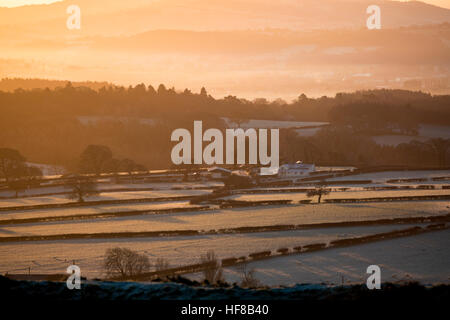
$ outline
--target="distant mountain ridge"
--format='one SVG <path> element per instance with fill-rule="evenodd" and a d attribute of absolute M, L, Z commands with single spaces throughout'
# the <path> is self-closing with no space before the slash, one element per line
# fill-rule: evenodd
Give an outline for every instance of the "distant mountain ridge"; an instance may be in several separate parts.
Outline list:
<path fill-rule="evenodd" d="M 387 28 L 403 26 L 450 22 L 450 10 L 416 1 L 410 2 L 403 2 L 383 0 L 305 0 L 301 1 L 293 0 L 276 1 L 258 0 L 230 0 L 225 2 L 220 0 L 169 0 L 159 1 L 131 0 L 124 2 L 101 0 L 68 0 L 52 4 L 11 8 L 0 8 L 0 26 L 15 26 L 22 30 L 37 32 L 64 32 L 67 15 L 65 10 L 69 4 L 78 4 L 82 11 L 82 29 L 79 33 L 86 35 L 106 35 L 133 34 L 155 29 L 208 30 L 227 30 L 273 28 L 286 28 L 300 30 L 340 28 L 363 28 L 367 19 L 366 8 L 373 4 L 381 6 L 382 26 Z"/>

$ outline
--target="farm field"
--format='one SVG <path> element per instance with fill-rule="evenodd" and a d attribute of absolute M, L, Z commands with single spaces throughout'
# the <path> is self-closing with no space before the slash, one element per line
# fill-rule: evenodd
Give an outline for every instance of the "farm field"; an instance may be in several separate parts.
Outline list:
<path fill-rule="evenodd" d="M 420 178 L 429 179 L 435 177 L 450 177 L 450 170 L 438 170 L 428 171 L 424 170 L 422 171 L 388 171 L 378 172 L 359 174 L 350 175 L 346 176 L 327 179 L 329 181 L 352 180 L 371 180 L 375 183 L 384 183 L 388 180 L 397 179 Z"/>
<path fill-rule="evenodd" d="M 89 278 L 104 277 L 102 262 L 107 248 L 125 247 L 147 255 L 153 264 L 158 258 L 166 258 L 171 268 L 198 263 L 201 255 L 212 249 L 220 259 L 245 256 L 255 252 L 270 251 L 275 257 L 259 261 L 249 262 L 249 267 L 256 269 L 257 278 L 267 285 L 288 285 L 301 282 L 340 284 L 342 274 L 347 282 L 360 282 L 366 275 L 359 270 L 371 260 L 365 255 L 380 249 L 385 255 L 375 256 L 387 268 L 385 276 L 391 279 L 403 279 L 407 274 L 425 281 L 446 281 L 442 267 L 449 264 L 446 260 L 433 269 L 414 270 L 410 264 L 424 265 L 426 258 L 436 262 L 440 246 L 436 245 L 431 234 L 448 234 L 440 231 L 344 248 L 278 257 L 277 249 L 293 247 L 382 233 L 420 225 L 425 226 L 428 222 L 404 222 L 397 224 L 386 222 L 377 225 L 341 226 L 307 226 L 325 223 L 346 223 L 405 218 L 442 217 L 450 214 L 450 202 L 442 200 L 391 201 L 317 204 L 317 196 L 308 199 L 305 192 L 282 191 L 286 189 L 310 188 L 314 186 L 255 188 L 244 190 L 235 189 L 233 196 L 225 196 L 222 200 L 258 201 L 281 200 L 293 200 L 291 205 L 261 205 L 249 207 L 220 208 L 218 202 L 190 203 L 189 199 L 176 198 L 186 196 L 200 196 L 212 193 L 222 183 L 210 181 L 202 183 L 197 182 L 136 184 L 123 183 L 119 184 L 105 183 L 100 184 L 104 191 L 100 195 L 87 198 L 84 204 L 80 205 L 62 195 L 40 196 L 0 199 L 0 273 L 27 273 L 45 274 L 64 273 L 69 264 L 76 263 L 82 270 L 83 275 Z M 334 190 L 322 199 L 405 197 L 415 196 L 450 195 L 450 190 L 442 187 L 449 184 L 447 180 L 432 181 L 432 177 L 450 177 L 450 170 L 431 171 L 394 171 L 343 176 L 331 180 L 373 180 L 366 186 L 410 186 L 433 185 L 434 189 L 365 190 L 363 185 L 345 185 L 347 191 L 336 191 L 340 184 L 329 186 Z M 239 281 L 239 267 L 227 267 L 224 271 L 227 281 Z M 143 199 L 152 199 L 144 202 L 118 203 L 89 203 L 89 201 Z M 73 203 L 69 207 L 25 208 L 32 205 Z M 426 178 L 426 182 L 387 182 L 392 179 L 407 179 Z M 391 249 L 381 244 L 396 243 L 403 240 L 401 249 Z M 65 191 L 62 187 L 38 188 L 55 192 Z M 298 204 L 300 200 L 310 199 L 312 204 Z M 292 226 L 304 226 L 304 229 L 293 230 Z M 39 189 L 30 189 L 28 193 L 34 194 Z M 13 206 L 26 206 L 17 210 Z M 169 201 L 157 198 L 174 198 Z M 74 239 L 78 234 L 85 238 Z M 134 191 L 122 191 L 131 187 Z M 402 269 L 402 258 L 406 265 Z M 188 275 L 195 278 L 198 274 Z"/>
<path fill-rule="evenodd" d="M 222 182 L 207 182 L 185 183 L 181 182 L 171 183 L 111 183 L 108 181 L 104 183 L 99 183 L 98 189 L 104 192 L 113 191 L 113 189 L 133 189 L 137 191 L 140 189 L 167 190 L 176 191 L 186 189 L 207 189 L 224 186 Z M 53 193 L 59 193 L 68 192 L 69 190 L 61 186 L 53 186 L 49 183 L 47 186 L 43 186 L 36 188 L 24 190 L 20 192 L 20 197 L 38 196 Z M 12 198 L 16 195 L 13 191 L 7 190 L 2 190 L 0 193 L 0 201 L 4 198 Z"/>
<path fill-rule="evenodd" d="M 450 195 L 450 189 L 439 189 L 435 190 L 390 190 L 368 191 L 341 191 L 331 192 L 330 194 L 321 196 L 323 200 L 328 199 L 343 199 L 352 198 L 359 199 L 381 197 L 401 197 L 420 196 L 443 195 Z M 317 202 L 317 197 L 307 197 L 306 193 L 290 193 L 277 193 L 243 194 L 226 197 L 226 199 L 230 199 L 244 201 L 280 200 L 291 200 L 296 202 L 309 199 L 313 202 Z"/>
<path fill-rule="evenodd" d="M 424 284 L 443 283 L 450 284 L 450 253 L 448 249 L 450 245 L 450 230 L 444 230 L 414 236 L 382 241 L 344 248 L 339 248 L 316 252 L 306 253 L 275 258 L 261 261 L 249 262 L 247 268 L 255 270 L 255 275 L 258 280 L 267 285 L 291 285 L 301 283 L 322 283 L 340 285 L 344 276 L 344 284 L 357 283 L 365 283 L 368 276 L 365 271 L 369 265 L 375 264 L 381 267 L 381 282 L 394 282 L 415 280 Z M 231 282 L 240 281 L 240 272 L 238 268 L 234 267 L 225 269 L 224 273 L 226 280 Z M 194 279 L 199 275 L 193 275 Z"/>
<path fill-rule="evenodd" d="M 251 128 L 283 128 L 298 128 L 316 126 L 325 126 L 329 124 L 328 122 L 322 122 L 300 121 L 266 120 L 251 119 L 247 121 L 240 123 L 239 127 L 244 129 Z M 222 118 L 228 126 L 232 128 L 237 127 L 237 124 L 229 118 L 224 117 Z"/>
<path fill-rule="evenodd" d="M 53 222 L 34 223 L 15 225 L 5 225 L 0 228 L 0 237 L 67 234 L 86 233 L 92 234 L 100 233 L 159 231 L 180 230 L 213 230 L 251 226 L 293 224 L 304 225 L 317 223 L 359 221 L 410 217 L 433 216 L 449 214 L 448 201 L 415 201 L 410 202 L 373 203 L 365 204 L 332 204 L 273 206 L 250 208 L 242 208 L 162 214 L 98 219 L 88 219 L 81 221 Z"/>
<path fill-rule="evenodd" d="M 153 190 L 149 191 L 138 191 L 116 192 L 103 192 L 97 196 L 90 197 L 88 201 L 117 200 L 150 198 L 171 197 L 193 196 L 207 194 L 211 192 L 211 190 Z M 33 205 L 46 204 L 58 204 L 62 203 L 73 202 L 73 200 L 69 200 L 63 195 L 54 195 L 48 196 L 27 198 L 7 199 L 0 199 L 0 207 Z"/>
<path fill-rule="evenodd" d="M 88 240 L 69 240 L 42 242 L 43 241 L 4 244 L 0 243 L 0 273 L 26 271 L 30 265 L 35 273 L 57 273 L 63 271 L 66 264 L 74 259 L 86 277 L 102 277 L 101 266 L 105 252 L 108 248 L 123 247 L 147 254 L 153 263 L 158 258 L 166 258 L 171 266 L 175 266 L 198 263 L 200 256 L 209 250 L 213 250 L 220 258 L 246 256 L 251 253 L 263 250 L 270 250 L 274 252 L 279 248 L 286 247 L 291 248 L 297 246 L 320 242 L 327 243 L 332 240 L 384 232 L 410 227 L 411 225 L 388 225 L 384 226 L 346 227 L 308 230 L 235 234 L 194 236 L 128 239 Z"/>
<path fill-rule="evenodd" d="M 424 142 L 432 138 L 450 138 L 450 126 L 428 125 L 423 124 L 419 126 L 418 135 L 385 135 L 373 136 L 372 138 L 377 144 L 382 145 L 396 146 L 402 143 L 408 143 L 415 140 L 417 141 Z"/>
<path fill-rule="evenodd" d="M 78 215 L 93 215 L 103 213 L 125 212 L 129 211 L 158 210 L 163 210 L 185 208 L 195 208 L 199 206 L 195 205 L 191 205 L 188 201 L 163 201 L 161 202 L 154 202 L 144 203 L 128 204 L 100 205 L 96 205 L 80 207 L 66 208 L 54 208 L 30 210 L 17 210 L 0 212 L 0 221 L 5 221 L 13 219 L 47 218 L 48 217 L 60 217 Z"/>

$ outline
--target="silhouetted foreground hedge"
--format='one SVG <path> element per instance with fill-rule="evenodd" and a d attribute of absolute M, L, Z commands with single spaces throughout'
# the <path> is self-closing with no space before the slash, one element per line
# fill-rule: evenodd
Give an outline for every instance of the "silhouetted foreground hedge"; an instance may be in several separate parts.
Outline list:
<path fill-rule="evenodd" d="M 81 290 L 68 290 L 65 282 L 47 282 L 21 281 L 11 280 L 0 276 L 0 294 L 10 300 L 18 300 L 22 301 L 31 299 L 40 301 L 57 300 L 105 301 L 114 300 L 122 301 L 139 300 L 201 300 L 208 299 L 221 300 L 226 299 L 279 300 L 296 300 L 300 302 L 315 302 L 319 301 L 340 302 L 383 302 L 418 301 L 422 303 L 433 302 L 448 303 L 450 296 L 450 285 L 442 285 L 430 287 L 425 287 L 417 283 L 395 284 L 389 283 L 383 284 L 381 290 L 368 290 L 365 285 L 342 286 L 328 287 L 324 285 L 299 284 L 292 287 L 280 288 L 245 289 L 237 286 L 224 284 L 219 288 L 169 282 L 170 283 L 145 283 L 119 282 L 95 282 L 81 283 Z"/>

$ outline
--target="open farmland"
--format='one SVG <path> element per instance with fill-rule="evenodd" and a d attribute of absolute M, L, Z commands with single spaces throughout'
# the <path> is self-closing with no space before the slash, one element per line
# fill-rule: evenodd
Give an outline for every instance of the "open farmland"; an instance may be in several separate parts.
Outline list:
<path fill-rule="evenodd" d="M 430 171 L 424 170 L 409 171 L 403 170 L 405 171 L 390 171 L 374 172 L 359 174 L 353 174 L 348 176 L 332 178 L 326 180 L 330 181 L 349 180 L 350 177 L 352 181 L 353 180 L 372 180 L 372 182 L 385 182 L 389 180 L 396 179 L 429 179 L 439 177 L 450 177 L 450 170 L 434 170 Z"/>
<path fill-rule="evenodd" d="M 293 248 L 320 243 L 327 244 L 336 240 L 370 236 L 421 225 L 430 235 L 436 232 L 426 228 L 431 223 L 440 223 L 446 228 L 450 211 L 450 204 L 447 200 L 360 201 L 367 198 L 382 199 L 405 197 L 450 196 L 450 190 L 445 188 L 450 171 L 446 170 L 430 171 L 405 171 L 353 174 L 329 180 L 373 180 L 366 185 L 347 185 L 343 189 L 337 183 L 329 186 L 333 191 L 322 200 L 354 199 L 351 203 L 317 203 L 317 197 L 308 198 L 304 189 L 314 188 L 314 185 L 286 187 L 259 187 L 232 191 L 233 195 L 215 196 L 216 202 L 209 202 L 207 195 L 214 195 L 214 189 L 220 187 L 220 182 L 186 182 L 162 184 L 129 183 L 102 183 L 102 192 L 81 204 L 68 200 L 65 194 L 41 195 L 33 189 L 27 191 L 27 197 L 0 199 L 0 271 L 12 273 L 27 272 L 49 274 L 64 273 L 67 265 L 74 262 L 82 268 L 83 275 L 91 278 L 105 276 L 101 265 L 107 248 L 125 247 L 147 255 L 152 262 L 161 257 L 167 260 L 171 268 L 196 264 L 202 254 L 212 249 L 220 259 L 246 257 L 255 252 L 269 252 L 274 256 L 260 261 L 250 261 L 249 265 L 257 269 L 258 277 L 267 284 L 273 285 L 307 281 L 335 281 L 340 269 L 345 274 L 358 273 L 361 260 L 341 260 L 349 264 L 325 271 L 312 272 L 310 278 L 303 275 L 317 266 L 306 266 L 301 272 L 288 264 L 297 265 Z M 227 279 L 234 282 L 238 276 L 238 267 L 226 268 Z M 291 204 L 261 204 L 272 200 L 291 200 Z M 279 248 L 289 248 L 289 256 L 279 257 Z M 302 258 L 323 252 L 301 253 Z M 395 189 L 369 189 L 373 187 L 400 187 Z M 220 202 L 230 203 L 232 207 L 222 208 Z M 311 199 L 311 204 L 300 204 L 299 201 Z M 247 208 L 235 200 L 254 205 Z M 277 260 L 282 262 L 279 269 L 274 268 Z M 433 185 L 433 189 L 420 188 L 424 185 Z M 422 179 L 419 181 L 404 181 L 400 179 Z M 344 248 L 325 250 L 323 254 Z M 54 192 L 64 191 L 63 187 L 57 187 Z M 397 240 L 415 239 L 416 235 Z M 353 274 L 348 280 L 357 280 Z M 365 243 L 354 248 L 370 245 Z M 401 182 L 391 182 L 398 178 Z M 389 255 L 394 252 L 385 250 Z"/>
<path fill-rule="evenodd" d="M 175 266 L 198 263 L 200 256 L 209 250 L 213 250 L 221 258 L 246 256 L 251 253 L 263 250 L 276 250 L 283 247 L 291 247 L 320 242 L 327 242 L 337 239 L 390 231 L 410 226 L 406 225 L 398 226 L 387 225 L 382 226 L 330 228 L 319 229 L 276 232 L 266 232 L 247 234 L 209 235 L 197 236 L 167 237 L 160 238 L 77 240 L 69 240 L 59 241 L 0 244 L 0 256 L 5 257 L 0 262 L 0 273 L 24 271 L 30 266 L 36 273 L 57 273 L 68 263 L 74 260 L 82 269 L 84 274 L 89 277 L 99 277 L 104 276 L 101 272 L 104 252 L 109 248 L 123 247 L 147 254 L 153 263 L 157 258 L 166 258 L 171 266 Z"/>
<path fill-rule="evenodd" d="M 30 210 L 17 210 L 1 212 L 0 215 L 0 223 L 13 219 L 28 219 L 39 218 L 62 217 L 72 216 L 77 215 L 90 216 L 105 213 L 115 213 L 135 211 L 161 210 L 165 210 L 183 208 L 195 208 L 199 206 L 195 205 L 192 205 L 187 201 L 157 201 L 159 202 L 140 203 L 130 204 L 96 205 L 82 207 L 64 208 L 53 208 Z"/>
<path fill-rule="evenodd" d="M 329 250 L 275 258 L 267 260 L 252 262 L 246 268 L 255 270 L 255 275 L 258 280 L 268 285 L 291 285 L 301 283 L 322 283 L 340 285 L 343 280 L 345 284 L 356 283 L 363 283 L 367 280 L 366 268 L 370 265 L 375 264 L 380 266 L 382 282 L 394 282 L 415 280 L 425 284 L 450 283 L 450 253 L 448 249 L 450 245 L 450 230 L 445 230 L 415 236 L 383 241 L 345 248 L 329 249 Z M 241 274 L 240 268 L 230 268 L 225 270 L 225 277 L 230 282 L 239 281 Z M 199 275 L 194 275 L 193 278 L 199 277 Z"/>
<path fill-rule="evenodd" d="M 156 215 L 135 216 L 120 218 L 95 219 L 79 221 L 57 222 L 49 222 L 14 225 L 5 225 L 0 228 L 0 237 L 23 236 L 58 235 L 108 233 L 187 230 L 216 230 L 226 228 L 232 228 L 252 226 L 293 224 L 302 225 L 321 223 L 359 221 L 399 218 L 443 215 L 450 212 L 448 201 L 417 201 L 412 202 L 375 203 L 365 204 L 333 204 L 274 206 L 251 208 L 244 208 L 213 210 L 197 212 L 197 211 Z"/>
<path fill-rule="evenodd" d="M 155 198 L 177 197 L 201 195 L 209 193 L 211 190 L 153 190 L 149 191 L 138 191 L 116 192 L 103 192 L 97 196 L 90 197 L 88 201 L 122 200 L 135 199 Z M 0 207 L 27 206 L 45 204 L 59 204 L 73 202 L 64 195 L 53 195 L 49 196 L 43 196 L 26 198 L 0 199 Z"/>
<path fill-rule="evenodd" d="M 436 190 L 390 190 L 368 191 L 336 191 L 322 197 L 322 199 L 346 199 L 350 198 L 355 199 L 376 198 L 383 197 L 405 197 L 422 196 L 445 195 L 450 195 L 450 189 L 438 189 Z M 291 192 L 287 193 L 279 192 L 281 193 L 265 193 L 243 194 L 227 197 L 227 199 L 246 201 L 278 200 L 287 199 L 297 202 L 303 200 L 312 199 L 313 202 L 316 201 L 316 197 L 307 197 L 306 192 L 300 193 Z"/>

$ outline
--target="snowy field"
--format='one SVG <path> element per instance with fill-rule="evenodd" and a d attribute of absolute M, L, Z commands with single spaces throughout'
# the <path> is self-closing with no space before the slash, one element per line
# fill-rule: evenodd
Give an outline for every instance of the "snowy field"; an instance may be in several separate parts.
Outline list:
<path fill-rule="evenodd" d="M 221 118 L 224 120 L 228 127 L 233 128 L 244 128 L 242 129 L 252 128 L 259 129 L 257 128 L 267 129 L 295 128 L 315 126 L 324 126 L 330 124 L 327 122 L 311 122 L 289 121 L 265 120 L 259 120 L 253 119 L 240 123 L 239 125 L 235 122 L 228 118 Z"/>
<path fill-rule="evenodd" d="M 326 199 L 339 199 L 354 198 L 359 199 L 377 197 L 395 197 L 418 196 L 445 195 L 450 195 L 450 189 L 436 189 L 434 190 L 391 190 L 369 191 L 334 191 L 327 195 L 322 195 L 322 201 Z M 309 199 L 313 202 L 317 202 L 317 196 L 313 197 L 307 197 L 305 193 L 298 193 L 288 192 L 286 193 L 272 193 L 250 194 L 242 194 L 226 197 L 226 199 L 230 199 L 244 201 L 280 200 L 291 200 L 296 202 Z"/>
<path fill-rule="evenodd" d="M 394 282 L 404 280 L 417 280 L 424 284 L 441 283 L 450 283 L 450 230 L 444 230 L 408 237 L 395 239 L 355 246 L 301 254 L 253 262 L 248 264 L 247 269 L 255 269 L 255 277 L 266 285 L 291 285 L 301 283 L 323 283 L 340 285 L 343 277 L 346 283 L 365 283 L 368 276 L 366 272 L 367 267 L 374 264 L 381 267 L 381 282 Z M 240 273 L 237 267 L 225 269 L 224 274 L 229 282 L 240 281 Z"/>
<path fill-rule="evenodd" d="M 379 145 L 390 146 L 397 146 L 400 144 L 405 143 L 409 143 L 413 141 L 417 141 L 424 142 L 428 140 L 429 138 L 424 137 L 420 136 L 400 135 L 380 135 L 378 136 L 374 136 L 373 135 L 372 140 Z"/>
<path fill-rule="evenodd" d="M 299 129 L 295 129 L 295 131 L 299 136 L 304 137 L 310 137 L 315 135 L 321 128 L 319 127 L 315 128 L 311 128 Z"/>
<path fill-rule="evenodd" d="M 99 183 L 97 187 L 101 192 L 106 191 L 106 192 L 112 189 L 135 189 L 137 192 L 141 189 L 151 189 L 160 191 L 163 190 L 165 191 L 173 189 L 209 189 L 223 186 L 223 183 L 215 181 L 195 183 L 184 183 L 180 182 L 174 183 L 118 183 Z M 44 194 L 68 192 L 69 190 L 61 186 L 53 186 L 49 185 L 45 187 L 36 188 L 25 190 L 20 192 L 19 197 L 30 196 L 36 196 Z M 15 192 L 7 190 L 2 190 L 0 193 L 0 203 L 3 198 L 15 196 Z"/>
<path fill-rule="evenodd" d="M 47 222 L 15 225 L 7 225 L 0 227 L 0 237 L 65 234 L 84 233 L 138 232 L 151 231 L 188 230 L 214 230 L 247 226 L 257 226 L 291 224 L 301 225 L 318 223 L 375 220 L 393 218 L 432 216 L 448 214 L 450 210 L 448 201 L 414 201 L 412 202 L 398 202 L 351 204 L 292 205 L 288 206 L 273 206 L 253 208 L 241 208 L 164 214 L 108 218 L 102 219 L 89 219 L 78 221 Z"/>
<path fill-rule="evenodd" d="M 122 212 L 138 210 L 161 210 L 185 208 L 195 208 L 199 206 L 195 205 L 191 205 L 188 201 L 171 201 L 169 202 L 151 202 L 147 203 L 125 204 L 103 205 L 95 205 L 86 207 L 64 208 L 36 209 L 38 210 L 24 210 L 4 211 L 0 212 L 0 221 L 4 221 L 12 219 L 46 218 L 47 217 L 60 217 L 76 215 L 92 215 L 111 212 Z"/>
<path fill-rule="evenodd" d="M 0 273 L 11 272 L 19 273 L 27 270 L 30 265 L 34 273 L 63 273 L 68 264 L 75 260 L 77 265 L 81 268 L 83 275 L 91 278 L 101 276 L 101 266 L 105 252 L 108 248 L 125 247 L 149 255 L 150 261 L 154 263 L 157 258 L 166 258 L 171 266 L 175 266 L 198 263 L 201 255 L 212 249 L 220 259 L 232 257 L 246 256 L 251 253 L 263 250 L 270 250 L 274 252 L 279 248 L 286 247 L 291 248 L 296 246 L 322 242 L 327 243 L 332 240 L 385 232 L 411 227 L 411 225 L 397 225 L 395 226 L 378 226 L 331 228 L 322 229 L 256 233 L 229 235 L 214 235 L 154 238 L 94 240 L 71 240 L 44 242 L 29 242 L 5 244 L 0 243 Z"/>
<path fill-rule="evenodd" d="M 339 177 L 328 179 L 328 181 L 354 180 L 371 180 L 375 183 L 384 183 L 388 180 L 397 179 L 402 179 L 419 178 L 430 179 L 434 177 L 446 177 L 450 176 L 450 170 L 426 170 L 422 171 L 389 171 L 369 173 L 351 175 Z"/>
<path fill-rule="evenodd" d="M 407 135 L 385 135 L 373 136 L 372 138 L 377 144 L 381 145 L 385 145 L 396 146 L 402 143 L 408 143 L 414 140 L 424 142 L 430 139 L 435 138 L 439 138 L 450 139 L 450 126 L 428 125 L 420 125 L 417 136 Z"/>
<path fill-rule="evenodd" d="M 245 227 L 284 225 L 300 225 L 446 215 L 450 213 L 450 201 L 404 201 L 336 204 L 329 203 L 315 204 L 317 197 L 308 198 L 305 193 L 277 192 L 264 193 L 238 194 L 226 198 L 247 201 L 272 200 L 294 200 L 292 205 L 220 209 L 216 206 L 203 211 L 185 200 L 111 204 L 15 211 L 10 209 L 0 212 L 0 220 L 60 217 L 75 215 L 93 215 L 103 213 L 184 208 L 190 211 L 170 213 L 101 218 L 20 224 L 6 224 L 0 226 L 0 237 L 36 236 L 130 232 L 140 232 L 188 230 L 207 231 Z M 68 265 L 74 262 L 81 267 L 82 275 L 90 278 L 103 276 L 101 266 L 105 251 L 113 247 L 125 247 L 149 255 L 151 263 L 158 258 L 166 258 L 172 267 L 199 262 L 200 255 L 211 249 L 221 258 L 245 256 L 251 253 L 266 250 L 274 251 L 283 247 L 291 248 L 296 246 L 385 232 L 406 228 L 411 225 L 382 225 L 378 226 L 344 227 L 268 232 L 162 237 L 99 239 L 17 242 L 0 243 L 0 273 L 26 273 L 31 266 L 31 273 L 64 273 Z M 257 278 L 267 285 L 289 285 L 306 282 L 340 284 L 344 275 L 345 282 L 360 282 L 366 279 L 365 270 L 369 264 L 378 264 L 382 269 L 382 281 L 394 281 L 411 278 L 425 282 L 450 282 L 450 256 L 450 231 L 437 232 L 345 248 L 281 257 L 250 263 L 248 268 L 255 268 Z M 334 191 L 322 199 L 328 199 L 450 195 L 450 189 L 442 189 L 450 180 L 432 181 L 432 177 L 450 177 L 450 170 L 431 171 L 396 171 L 351 175 L 330 180 L 374 180 L 366 186 L 420 186 L 418 182 L 387 183 L 392 179 L 425 178 L 424 184 L 432 184 L 437 188 L 430 190 L 392 190 L 364 191 L 361 185 L 346 185 L 348 191 Z M 204 195 L 212 192 L 212 188 L 221 183 L 201 183 L 99 184 L 101 189 L 135 188 L 139 190 L 123 192 L 108 191 L 87 200 L 116 200 Z M 0 207 L 74 202 L 61 195 L 11 199 L 0 199 Z M 238 281 L 240 276 L 238 268 L 229 268 L 224 271 L 228 281 Z M 67 191 L 59 187 L 41 188 L 46 192 L 56 192 Z M 311 199 L 312 204 L 300 205 L 297 201 Z"/>
<path fill-rule="evenodd" d="M 116 192 L 103 192 L 97 196 L 90 197 L 85 201 L 117 200 L 149 198 L 172 197 L 191 196 L 208 194 L 212 190 L 153 190 L 149 191 L 138 191 Z M 7 199 L 0 199 L 0 207 L 20 206 L 46 204 L 56 204 L 60 203 L 75 202 L 72 200 L 68 200 L 65 195 L 54 195 L 48 196 L 27 198 Z"/>

